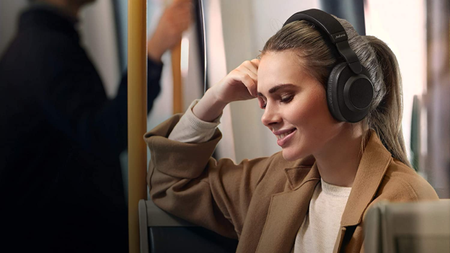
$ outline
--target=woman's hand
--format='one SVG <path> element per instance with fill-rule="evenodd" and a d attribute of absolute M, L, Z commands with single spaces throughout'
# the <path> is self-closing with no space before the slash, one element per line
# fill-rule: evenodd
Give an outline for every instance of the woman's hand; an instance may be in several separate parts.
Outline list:
<path fill-rule="evenodd" d="M 252 60 L 243 62 L 240 66 L 233 70 L 224 78 L 217 84 L 211 88 L 214 92 L 217 99 L 222 102 L 227 104 L 234 101 L 245 100 L 255 98 L 257 94 L 257 72 L 259 64 L 259 59 L 254 59 Z"/>
<path fill-rule="evenodd" d="M 254 60 L 244 62 L 238 67 L 232 71 L 218 83 L 209 89 L 204 96 L 193 109 L 193 113 L 200 119 L 204 121 L 212 121 L 221 115 L 224 107 L 229 103 L 235 101 L 251 99 L 257 97 L 257 72 L 259 64 L 259 59 L 252 59 Z"/>

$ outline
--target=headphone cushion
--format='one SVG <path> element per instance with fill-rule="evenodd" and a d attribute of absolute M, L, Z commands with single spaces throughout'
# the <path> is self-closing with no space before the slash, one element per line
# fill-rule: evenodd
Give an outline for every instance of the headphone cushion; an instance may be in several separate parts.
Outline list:
<path fill-rule="evenodd" d="M 332 70 L 329 76 L 327 86 L 327 102 L 330 112 L 335 119 L 339 121 L 346 121 L 340 110 L 339 105 L 338 97 L 339 81 L 340 76 L 343 71 L 347 66 L 347 63 L 343 62 L 336 65 Z"/>
<path fill-rule="evenodd" d="M 342 122 L 348 122 L 355 123 L 365 118 L 370 108 L 373 98 L 373 85 L 368 77 L 369 73 L 364 67 L 361 74 L 355 75 L 346 63 L 338 63 L 332 70 L 329 77 L 327 85 L 327 102 L 330 112 L 335 119 Z"/>

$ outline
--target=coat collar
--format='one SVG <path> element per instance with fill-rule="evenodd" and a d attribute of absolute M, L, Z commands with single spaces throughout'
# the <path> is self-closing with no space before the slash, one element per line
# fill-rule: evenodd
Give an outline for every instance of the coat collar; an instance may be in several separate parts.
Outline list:
<path fill-rule="evenodd" d="M 374 130 L 370 130 L 370 136 L 359 165 L 348 201 L 342 217 L 341 226 L 354 226 L 359 224 L 362 220 L 363 213 L 371 202 L 381 182 L 389 164 L 392 159 L 390 152 L 385 148 Z M 289 183 L 294 190 L 301 188 L 302 184 L 309 179 L 318 177 L 320 180 L 320 175 L 315 164 L 311 171 L 300 168 L 306 168 L 305 164 L 312 163 L 310 158 L 306 160 L 304 158 L 297 167 L 284 169 Z"/>
<path fill-rule="evenodd" d="M 372 201 L 381 182 L 392 159 L 391 153 L 386 149 L 377 135 L 372 129 L 371 133 L 359 165 L 348 201 L 342 217 L 341 224 L 342 227 L 355 226 L 362 222 L 364 212 Z"/>
<path fill-rule="evenodd" d="M 267 218 L 258 245 L 256 252 L 290 252 L 295 241 L 296 235 L 303 221 L 308 209 L 310 200 L 317 184 L 320 180 L 320 176 L 316 166 L 311 167 L 300 163 L 297 167 L 284 169 L 289 180 L 289 184 L 294 185 L 293 190 L 288 191 L 273 195 L 270 204 Z M 300 183 L 296 185 L 299 181 Z"/>
<path fill-rule="evenodd" d="M 295 167 L 285 169 L 285 174 L 292 190 L 273 195 L 271 201 L 268 214 L 260 240 L 258 245 L 257 252 L 290 252 L 295 241 L 296 235 L 303 221 L 309 207 L 309 203 L 315 188 L 320 179 L 320 175 L 315 163 L 311 168 L 311 158 L 306 158 L 297 163 Z M 392 159 L 391 154 L 385 148 L 375 132 L 371 130 L 370 136 L 363 154 L 347 204 L 342 217 L 340 237 L 343 237 L 346 227 L 358 225 L 361 221 L 364 212 L 372 200 L 382 180 L 388 166 Z M 342 239 L 337 241 L 339 248 L 342 241 Z"/>
<path fill-rule="evenodd" d="M 297 162 L 294 166 L 289 168 L 285 168 L 285 174 L 289 183 L 290 187 L 295 190 L 299 188 L 305 182 L 311 179 L 317 178 L 320 179 L 320 175 L 317 169 L 314 165 L 315 164 L 315 160 L 313 156 L 309 156 L 302 159 Z"/>

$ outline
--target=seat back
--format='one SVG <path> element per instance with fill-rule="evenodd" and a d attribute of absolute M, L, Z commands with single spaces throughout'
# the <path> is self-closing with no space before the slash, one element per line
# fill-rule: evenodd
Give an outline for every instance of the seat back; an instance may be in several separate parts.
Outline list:
<path fill-rule="evenodd" d="M 228 253 L 235 252 L 237 247 L 237 240 L 224 237 L 212 231 L 189 223 L 164 211 L 159 208 L 150 200 L 139 200 L 139 218 L 140 240 L 140 253 L 182 252 L 191 253 L 215 252 L 220 253 Z"/>
<path fill-rule="evenodd" d="M 367 213 L 365 221 L 365 252 L 370 253 L 401 253 L 432 252 L 436 253 L 445 252 L 450 252 L 450 199 L 422 202 L 398 203 L 380 202 L 373 206 Z"/>

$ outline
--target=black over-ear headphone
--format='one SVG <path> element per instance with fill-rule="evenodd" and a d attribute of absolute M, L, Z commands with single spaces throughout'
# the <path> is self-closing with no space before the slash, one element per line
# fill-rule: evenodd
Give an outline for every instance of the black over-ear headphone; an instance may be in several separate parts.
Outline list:
<path fill-rule="evenodd" d="M 367 115 L 373 99 L 373 86 L 370 80 L 369 73 L 361 64 L 354 51 L 350 48 L 346 31 L 339 22 L 334 17 L 327 13 L 317 9 L 312 9 L 304 11 L 298 12 L 291 16 L 284 24 L 284 26 L 294 21 L 305 20 L 313 24 L 327 34 L 331 43 L 336 46 L 337 51 L 345 60 L 345 62 L 340 62 L 333 68 L 328 79 L 327 88 L 327 99 L 328 107 L 333 117 L 339 121 L 352 122 L 352 123 L 360 121 Z"/>

